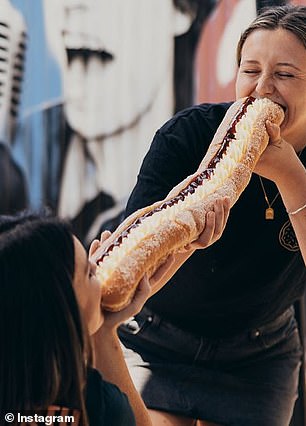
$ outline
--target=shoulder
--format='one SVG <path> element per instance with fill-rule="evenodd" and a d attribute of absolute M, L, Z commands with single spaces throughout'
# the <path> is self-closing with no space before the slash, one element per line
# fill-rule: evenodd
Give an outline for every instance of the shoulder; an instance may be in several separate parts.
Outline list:
<path fill-rule="evenodd" d="M 117 386 L 104 380 L 101 374 L 96 370 L 91 368 L 88 370 L 86 392 L 86 407 L 90 425 L 95 425 L 95 426 L 107 424 L 109 426 L 135 426 L 135 419 L 127 397 Z"/>
<path fill-rule="evenodd" d="M 125 215 L 127 215 L 138 209 L 151 204 L 156 201 L 164 199 L 171 189 L 189 175 L 195 172 L 203 158 L 212 139 L 230 104 L 231 103 L 223 104 L 203 104 L 192 106 L 177 113 L 159 129 L 157 130 L 149 149 L 144 159 L 138 176 L 137 183 L 129 199 Z"/>
<path fill-rule="evenodd" d="M 231 103 L 217 103 L 213 104 L 207 103 L 203 103 L 201 104 L 192 106 L 176 113 L 173 117 L 160 128 L 159 132 L 165 134 L 174 132 L 177 128 L 186 128 L 195 126 L 198 127 L 211 127 L 214 131 L 218 127 Z"/>
<path fill-rule="evenodd" d="M 167 163 L 167 169 L 169 166 L 172 161 L 177 169 L 177 163 L 182 162 L 181 167 L 185 167 L 184 165 L 188 164 L 188 170 L 182 170 L 182 177 L 185 173 L 190 174 L 197 168 L 214 136 L 217 129 L 231 103 L 212 104 L 204 103 L 198 105 L 192 106 L 177 113 L 157 131 L 152 143 L 150 153 L 150 157 L 155 156 L 161 161 Z"/>

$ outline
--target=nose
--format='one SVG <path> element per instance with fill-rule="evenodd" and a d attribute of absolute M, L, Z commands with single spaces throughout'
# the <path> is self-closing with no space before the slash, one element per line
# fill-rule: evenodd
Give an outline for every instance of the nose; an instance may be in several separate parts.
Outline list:
<path fill-rule="evenodd" d="M 274 91 L 275 90 L 274 83 L 273 75 L 269 74 L 264 74 L 264 73 L 259 76 L 259 77 L 256 84 L 256 88 L 255 89 L 257 94 L 261 97 L 263 97 L 267 95 L 271 95 Z"/>

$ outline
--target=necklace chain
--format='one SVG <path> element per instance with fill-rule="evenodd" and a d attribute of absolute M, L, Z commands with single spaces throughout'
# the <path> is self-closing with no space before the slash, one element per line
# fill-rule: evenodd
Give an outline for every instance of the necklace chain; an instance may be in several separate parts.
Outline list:
<path fill-rule="evenodd" d="M 280 194 L 279 195 L 279 190 L 277 193 L 271 203 L 270 202 L 267 195 L 263 182 L 262 178 L 263 177 L 259 176 L 260 183 L 263 191 L 265 200 L 269 208 L 272 208 L 273 205 Z"/>
<path fill-rule="evenodd" d="M 273 220 L 274 218 L 274 210 L 272 207 L 275 202 L 279 196 L 280 195 L 279 190 L 277 193 L 271 202 L 272 203 L 270 203 L 262 178 L 259 174 L 259 178 L 261 186 L 264 196 L 266 202 L 268 207 L 266 208 L 265 213 L 265 219 L 268 220 Z M 298 155 L 299 157 L 300 159 L 302 154 L 304 148 L 303 148 Z"/>

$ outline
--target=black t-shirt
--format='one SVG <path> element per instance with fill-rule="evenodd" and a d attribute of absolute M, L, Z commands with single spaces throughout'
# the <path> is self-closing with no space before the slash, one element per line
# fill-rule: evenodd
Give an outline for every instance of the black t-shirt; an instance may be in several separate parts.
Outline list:
<path fill-rule="evenodd" d="M 280 196 L 274 201 L 275 220 L 265 220 L 265 210 L 267 206 L 258 176 L 254 173 L 250 182 L 238 201 L 231 210 L 229 220 L 221 239 L 205 250 L 198 250 L 177 272 L 167 285 L 147 302 L 147 306 L 155 312 L 180 327 L 208 337 L 229 336 L 271 320 L 281 313 L 301 296 L 305 286 L 306 276 L 304 264 L 296 243 L 296 239 Z M 137 182 L 127 205 L 126 216 L 139 209 L 165 197 L 171 189 L 187 176 L 195 172 L 204 156 L 218 126 L 230 104 L 203 104 L 186 109 L 178 113 L 161 128 L 157 132 L 141 167 Z M 273 182 L 263 179 L 268 198 L 271 202 L 278 192 Z"/>
<path fill-rule="evenodd" d="M 117 386 L 104 380 L 98 371 L 94 369 L 89 369 L 88 371 L 86 393 L 86 408 L 90 426 L 136 426 L 134 415 L 127 397 Z"/>

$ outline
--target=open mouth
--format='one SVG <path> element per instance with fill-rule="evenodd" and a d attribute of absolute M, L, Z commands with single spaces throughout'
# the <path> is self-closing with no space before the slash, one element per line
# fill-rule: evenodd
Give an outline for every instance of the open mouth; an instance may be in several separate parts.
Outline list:
<path fill-rule="evenodd" d="M 281 124 L 280 123 L 280 127 L 284 126 L 284 124 L 287 116 L 286 112 L 287 114 L 287 107 L 283 105 L 278 102 L 273 101 L 275 102 L 275 103 L 281 107 L 284 113 L 284 118 Z"/>
<path fill-rule="evenodd" d="M 90 58 L 94 56 L 98 57 L 101 61 L 101 62 L 106 63 L 110 62 L 114 60 L 114 55 L 111 53 L 105 50 L 94 50 L 87 48 L 67 48 L 66 50 L 68 62 L 70 64 L 72 60 L 78 57 L 82 59 L 86 64 Z"/>
<path fill-rule="evenodd" d="M 280 125 L 281 128 L 285 126 L 288 118 L 287 109 L 287 108 L 281 105 L 280 105 L 284 112 L 284 118 L 281 124 Z"/>
<path fill-rule="evenodd" d="M 278 103 L 277 103 L 283 110 L 285 114 L 287 109 L 284 105 Z"/>

